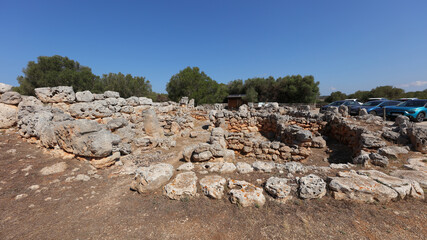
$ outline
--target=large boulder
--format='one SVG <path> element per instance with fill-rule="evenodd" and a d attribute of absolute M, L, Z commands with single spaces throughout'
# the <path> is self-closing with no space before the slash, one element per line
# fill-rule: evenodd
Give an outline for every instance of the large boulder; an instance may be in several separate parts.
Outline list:
<path fill-rule="evenodd" d="M 10 91 L 11 92 L 7 92 L 1 95 L 1 102 L 7 104 L 14 105 L 18 105 L 22 100 L 22 98 L 20 94 L 19 93 Z"/>
<path fill-rule="evenodd" d="M 0 104 L 0 129 L 3 129 L 13 127 L 17 122 L 17 115 L 18 109 L 16 106 L 8 105 L 1 103 Z"/>
<path fill-rule="evenodd" d="M 368 176 L 360 175 L 353 171 L 348 172 L 339 172 L 337 177 L 330 177 L 329 188 L 332 192 L 333 197 L 338 200 L 351 200 L 361 202 L 388 202 L 398 197 L 398 193 L 392 189 L 384 185 L 379 183 Z"/>
<path fill-rule="evenodd" d="M 159 121 L 155 112 L 153 109 L 148 109 L 144 111 L 143 110 L 142 114 L 145 132 L 149 136 L 157 138 L 165 136 L 164 135 L 163 130 L 160 126 Z"/>
<path fill-rule="evenodd" d="M 368 176 L 376 181 L 389 187 L 396 191 L 401 199 L 403 199 L 408 196 L 424 199 L 424 192 L 417 181 L 402 179 L 397 177 L 391 176 L 379 171 L 375 170 L 359 170 L 358 173 Z"/>
<path fill-rule="evenodd" d="M 271 195 L 275 198 L 280 200 L 285 201 L 292 198 L 292 196 L 290 196 L 291 191 L 291 187 L 287 184 L 287 179 L 285 178 L 274 177 L 270 177 L 267 181 L 265 185 L 265 190 Z"/>
<path fill-rule="evenodd" d="M 231 202 L 239 205 L 243 207 L 249 207 L 251 206 L 260 207 L 264 205 L 266 200 L 263 194 L 263 189 L 255 186 L 245 181 L 241 181 L 235 180 L 230 179 L 228 183 L 228 188 L 231 189 L 229 193 L 231 194 L 230 198 Z"/>
<path fill-rule="evenodd" d="M 386 147 L 385 147 L 378 149 L 378 153 L 389 158 L 397 159 L 400 154 L 408 154 L 409 152 L 405 147 L 395 146 L 388 146 Z"/>
<path fill-rule="evenodd" d="M 209 197 L 215 199 L 220 199 L 223 197 L 224 193 L 224 187 L 226 183 L 226 179 L 220 176 L 216 175 L 210 175 L 212 176 L 207 176 L 203 178 L 199 181 L 203 194 L 204 194 Z"/>
<path fill-rule="evenodd" d="M 374 135 L 370 133 L 362 133 L 360 139 L 360 143 L 363 148 L 378 148 L 385 147 L 387 144 L 381 138 Z"/>
<path fill-rule="evenodd" d="M 164 194 L 170 198 L 170 199 L 179 200 L 195 197 L 197 193 L 197 177 L 195 173 L 193 172 L 183 172 L 185 173 L 181 173 L 177 174 L 176 178 L 169 183 L 164 187 Z"/>
<path fill-rule="evenodd" d="M 120 98 L 120 94 L 119 92 L 111 91 L 105 91 L 103 95 L 104 95 L 105 98 Z"/>
<path fill-rule="evenodd" d="M 7 84 L 1 83 L 0 84 L 0 94 L 2 94 L 12 90 L 13 86 Z"/>
<path fill-rule="evenodd" d="M 410 140 L 415 150 L 423 153 L 427 153 L 427 129 L 425 128 L 412 127 L 407 129 L 407 133 Z"/>
<path fill-rule="evenodd" d="M 56 87 L 51 87 L 37 88 L 34 90 L 36 95 L 38 99 L 45 103 L 57 103 L 62 102 L 71 103 L 75 101 L 76 97 L 72 87 L 63 86 L 60 86 Z"/>
<path fill-rule="evenodd" d="M 82 120 L 68 121 L 61 122 L 56 124 L 54 130 L 59 146 L 64 150 L 79 156 L 90 157 L 105 157 L 111 154 L 113 149 L 113 145 L 118 145 L 120 141 L 120 138 L 109 131 L 105 129 L 101 125 L 94 121 L 80 119 Z"/>
<path fill-rule="evenodd" d="M 131 185 L 131 189 L 135 190 L 141 193 L 158 189 L 168 181 L 170 180 L 174 173 L 174 169 L 172 165 L 163 163 L 152 165 L 148 167 L 142 167 L 136 170 L 136 175 L 134 180 Z"/>
<path fill-rule="evenodd" d="M 90 102 L 94 100 L 94 95 L 89 91 L 84 91 L 82 92 L 77 92 L 76 95 L 76 100 L 79 102 Z"/>
<path fill-rule="evenodd" d="M 326 193 L 326 184 L 324 180 L 317 176 L 313 174 L 310 174 L 310 175 L 300 178 L 298 182 L 299 182 L 299 196 L 304 199 L 312 199 L 319 198 L 323 197 Z"/>

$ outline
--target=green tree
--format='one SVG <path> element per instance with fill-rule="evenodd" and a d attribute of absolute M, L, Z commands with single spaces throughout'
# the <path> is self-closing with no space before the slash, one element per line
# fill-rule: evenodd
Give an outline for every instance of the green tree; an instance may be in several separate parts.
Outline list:
<path fill-rule="evenodd" d="M 121 97 L 127 98 L 133 96 L 142 97 L 142 96 L 146 97 L 151 96 L 152 91 L 152 87 L 149 81 L 144 78 L 146 77 L 133 76 L 130 74 L 125 75 L 120 72 L 118 73 L 114 73 L 104 74 L 100 80 L 102 87 L 102 91 L 110 90 L 119 92 Z"/>
<path fill-rule="evenodd" d="M 213 80 L 197 67 L 187 67 L 171 77 L 170 81 L 167 84 L 166 89 L 168 93 L 169 98 L 174 101 L 179 101 L 181 97 L 186 96 L 195 99 L 195 103 L 199 104 L 212 103 L 223 102 L 225 98 L 228 94 L 227 89 L 227 85 L 223 84 L 219 84 Z"/>
<path fill-rule="evenodd" d="M 243 82 L 241 79 L 237 79 L 237 80 L 232 81 L 227 84 L 229 94 L 242 94 L 244 93 L 244 89 Z"/>
<path fill-rule="evenodd" d="M 354 99 L 358 99 L 356 100 L 364 102 L 368 101 L 368 100 L 371 96 L 371 92 L 369 91 L 361 91 L 359 90 L 352 94 L 348 95 L 348 98 Z"/>
<path fill-rule="evenodd" d="M 37 58 L 37 62 L 31 61 L 28 63 L 27 67 L 23 69 L 24 76 L 18 76 L 17 79 L 20 85 L 20 86 L 15 89 L 20 93 L 26 95 L 34 95 L 34 89 L 41 87 L 70 86 L 72 86 L 75 91 L 87 90 L 91 90 L 98 86 L 99 86 L 99 78 L 93 74 L 90 68 L 85 66 L 82 66 L 77 62 L 66 57 L 56 55 L 54 56 L 41 56 Z"/>
<path fill-rule="evenodd" d="M 332 92 L 331 95 L 326 98 L 325 101 L 326 102 L 330 103 L 335 101 L 342 100 L 346 99 L 347 97 L 347 95 L 346 94 L 339 91 L 334 91 L 336 92 Z"/>
<path fill-rule="evenodd" d="M 394 87 L 392 86 L 378 86 L 370 91 L 370 97 L 381 97 L 389 99 L 397 99 L 403 97 L 405 92 L 403 89 Z"/>
<path fill-rule="evenodd" d="M 293 76 L 288 76 L 281 78 L 276 79 L 276 88 L 277 94 L 276 101 L 280 102 L 289 103 L 315 103 L 319 95 L 319 82 L 315 82 L 313 76 L 306 76 L 302 77 L 301 75 L 291 75 Z"/>
<path fill-rule="evenodd" d="M 246 94 L 244 98 L 245 101 L 250 102 L 258 102 L 258 94 L 256 90 L 255 91 L 254 87 L 252 87 L 246 90 Z"/>

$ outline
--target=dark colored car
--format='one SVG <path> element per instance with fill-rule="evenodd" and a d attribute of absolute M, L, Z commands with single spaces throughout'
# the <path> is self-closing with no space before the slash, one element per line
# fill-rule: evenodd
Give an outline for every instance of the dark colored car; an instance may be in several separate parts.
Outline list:
<path fill-rule="evenodd" d="M 386 107 L 386 116 L 389 118 L 393 118 L 397 116 L 402 115 L 408 116 L 411 120 L 419 122 L 422 122 L 425 118 L 426 120 L 427 112 L 427 99 L 417 99 L 415 100 L 410 100 L 402 103 L 396 106 L 394 106 Z"/>
<path fill-rule="evenodd" d="M 337 108 L 342 105 L 346 106 L 350 109 L 353 106 L 360 106 L 360 103 L 356 101 L 350 100 L 342 100 L 340 101 L 336 101 L 329 104 L 321 107 L 320 109 L 320 113 L 321 113 L 325 112 L 328 107 L 337 107 Z"/>
<path fill-rule="evenodd" d="M 355 106 L 351 107 L 350 112 L 351 115 L 358 115 L 360 110 L 360 109 L 364 108 L 370 114 L 374 115 L 383 116 L 384 108 L 384 107 L 391 106 L 395 106 L 403 102 L 399 101 L 391 100 L 373 100 L 375 101 L 371 101 L 367 102 L 360 106 Z"/>

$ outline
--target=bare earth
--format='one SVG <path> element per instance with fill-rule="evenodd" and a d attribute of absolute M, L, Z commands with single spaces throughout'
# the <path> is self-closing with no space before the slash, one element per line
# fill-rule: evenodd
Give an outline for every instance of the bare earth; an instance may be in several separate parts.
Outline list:
<path fill-rule="evenodd" d="M 184 201 L 169 200 L 159 192 L 143 195 L 129 190 L 130 176 L 116 174 L 118 167 L 97 171 L 98 176 L 93 173 L 88 163 L 75 159 L 65 160 L 46 154 L 35 145 L 25 142 L 15 133 L 0 132 L 0 239 L 427 239 L 427 200 L 422 201 L 410 199 L 386 204 L 362 204 L 335 200 L 328 196 L 318 200 L 302 200 L 294 198 L 285 204 L 280 204 L 269 200 L 262 208 L 241 208 L 230 203 L 228 198 L 221 200 L 212 200 L 201 196 L 197 198 Z M 39 173 L 41 169 L 59 162 L 66 162 L 68 166 L 64 172 L 44 176 Z M 87 181 L 65 180 L 79 174 L 84 174 L 92 177 Z M 254 178 L 263 178 L 262 174 L 254 174 Z"/>

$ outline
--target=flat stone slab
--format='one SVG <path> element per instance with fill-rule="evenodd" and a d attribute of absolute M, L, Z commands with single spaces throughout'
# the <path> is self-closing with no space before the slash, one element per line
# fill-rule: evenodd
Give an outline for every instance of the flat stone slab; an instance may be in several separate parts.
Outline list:
<path fill-rule="evenodd" d="M 230 201 L 243 207 L 248 207 L 252 206 L 259 207 L 263 206 L 265 203 L 265 197 L 263 194 L 263 189 L 245 181 L 234 180 L 230 179 L 228 183 L 228 188 L 230 188 Z"/>
<path fill-rule="evenodd" d="M 164 195 L 168 196 L 170 199 L 179 200 L 196 196 L 197 192 L 197 177 L 195 173 L 193 172 L 185 172 L 177 175 L 176 178 L 169 183 L 164 187 Z"/>
<path fill-rule="evenodd" d="M 401 199 L 403 199 L 407 196 L 411 196 L 411 197 L 424 199 L 424 191 L 420 186 L 418 182 L 411 180 L 403 179 L 385 174 L 385 173 L 375 170 L 359 170 L 358 173 L 369 177 L 380 183 L 385 185 L 391 188 L 396 191 Z"/>
<path fill-rule="evenodd" d="M 252 165 L 252 166 L 255 170 L 268 173 L 272 172 L 275 168 L 276 166 L 274 162 L 267 162 L 259 161 L 255 161 Z"/>
<path fill-rule="evenodd" d="M 40 170 L 40 173 L 43 175 L 49 175 L 64 172 L 66 170 L 67 166 L 68 165 L 64 162 L 60 162 L 55 164 L 54 164 L 51 166 L 45 167 Z"/>
<path fill-rule="evenodd" d="M 396 170 L 392 172 L 391 171 L 390 175 L 404 179 L 413 180 L 417 182 L 423 186 L 423 187 L 427 187 L 427 173 L 423 172 L 424 171 L 406 170 Z"/>
<path fill-rule="evenodd" d="M 360 175 L 353 171 L 347 172 L 339 172 L 337 177 L 330 177 L 329 188 L 332 192 L 333 197 L 338 200 L 351 200 L 361 202 L 387 202 L 397 198 L 398 197 L 398 193 L 392 189 L 378 182 L 367 176 Z"/>

